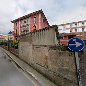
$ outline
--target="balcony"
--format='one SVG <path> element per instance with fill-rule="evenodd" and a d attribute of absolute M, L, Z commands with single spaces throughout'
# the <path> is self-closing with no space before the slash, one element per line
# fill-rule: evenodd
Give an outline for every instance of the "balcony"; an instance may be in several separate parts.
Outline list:
<path fill-rule="evenodd" d="M 28 34 L 29 32 L 29 30 L 23 30 L 22 32 L 21 30 L 21 35 Z"/>

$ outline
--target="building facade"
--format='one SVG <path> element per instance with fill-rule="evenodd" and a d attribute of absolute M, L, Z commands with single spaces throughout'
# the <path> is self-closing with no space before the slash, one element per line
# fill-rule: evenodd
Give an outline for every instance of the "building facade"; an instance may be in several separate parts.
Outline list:
<path fill-rule="evenodd" d="M 86 31 L 86 20 L 82 21 L 81 21 L 69 23 L 58 25 L 59 34 L 60 33 L 73 33 L 82 32 Z"/>
<path fill-rule="evenodd" d="M 6 39 L 6 35 L 1 35 L 0 33 L 0 42 L 7 40 Z"/>
<path fill-rule="evenodd" d="M 76 37 L 80 38 L 80 39 L 85 41 L 86 43 L 86 20 L 82 21 L 81 21 L 69 23 L 58 25 L 58 30 L 60 34 L 61 37 L 60 42 L 61 45 L 68 45 L 68 42 L 71 38 Z"/>
<path fill-rule="evenodd" d="M 34 32 L 36 30 L 40 30 L 41 29 L 49 26 L 49 24 L 42 10 L 41 10 L 34 12 L 19 18 L 12 21 L 11 21 L 14 25 L 13 29 L 14 27 L 14 36 L 15 40 L 19 40 L 20 35 L 25 34 L 32 32 Z"/>

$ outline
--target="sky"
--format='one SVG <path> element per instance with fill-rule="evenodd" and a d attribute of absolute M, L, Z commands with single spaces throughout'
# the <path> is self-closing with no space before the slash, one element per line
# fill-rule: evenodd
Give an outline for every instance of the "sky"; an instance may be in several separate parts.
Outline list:
<path fill-rule="evenodd" d="M 84 20 L 86 20 L 86 0 L 0 0 L 0 33 L 5 34 L 6 34 L 10 31 L 13 31 L 13 23 L 12 25 L 11 21 L 17 18 L 30 13 L 38 10 L 42 9 L 50 25 L 55 25 L 55 24 L 57 25 L 67 23 L 79 21 Z"/>

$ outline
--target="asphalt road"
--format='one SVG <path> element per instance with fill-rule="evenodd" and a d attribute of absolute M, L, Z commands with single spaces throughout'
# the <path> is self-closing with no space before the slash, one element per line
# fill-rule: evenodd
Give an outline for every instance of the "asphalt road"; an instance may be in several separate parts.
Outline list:
<path fill-rule="evenodd" d="M 34 86 L 34 85 L 31 80 L 30 80 L 20 71 L 19 71 L 11 61 L 10 59 L 9 61 L 9 57 L 2 51 L 1 50 L 0 48 L 0 86 Z"/>

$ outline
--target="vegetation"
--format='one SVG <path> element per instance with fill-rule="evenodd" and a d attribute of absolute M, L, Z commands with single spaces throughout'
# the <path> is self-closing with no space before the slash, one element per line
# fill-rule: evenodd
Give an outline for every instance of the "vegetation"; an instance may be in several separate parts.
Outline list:
<path fill-rule="evenodd" d="M 0 42 L 0 45 L 3 45 L 3 42 Z"/>
<path fill-rule="evenodd" d="M 1 40 L 0 45 L 9 46 L 11 49 L 11 47 L 17 49 L 18 49 L 18 41 L 2 41 Z"/>
<path fill-rule="evenodd" d="M 14 41 L 10 42 L 9 46 L 10 44 L 10 47 L 16 48 L 14 49 L 18 49 L 18 41 L 16 41 L 12 42 Z"/>

